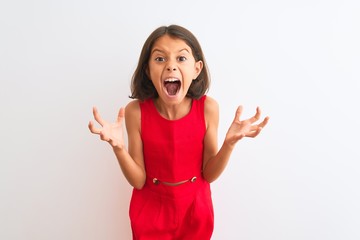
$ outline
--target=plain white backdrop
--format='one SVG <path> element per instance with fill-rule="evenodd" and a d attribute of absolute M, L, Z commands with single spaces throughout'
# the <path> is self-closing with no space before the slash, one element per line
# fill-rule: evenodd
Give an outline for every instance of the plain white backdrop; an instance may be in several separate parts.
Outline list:
<path fill-rule="evenodd" d="M 87 124 L 92 119 L 91 108 L 96 105 L 105 119 L 115 120 L 118 109 L 129 102 L 131 76 L 135 69 L 141 48 L 148 35 L 160 25 L 179 24 L 191 30 L 201 43 L 211 72 L 212 83 L 209 95 L 217 99 L 220 106 L 219 144 L 221 143 L 239 104 L 245 107 L 244 117 L 252 116 L 257 105 L 272 119 L 257 139 L 246 139 L 239 142 L 224 173 L 212 186 L 215 211 L 214 240 L 263 240 L 360 239 L 360 162 L 359 138 L 360 46 L 360 2 L 355 0 L 251 1 L 163 1 L 156 1 L 15 0 L 0 2 L 0 121 L 1 125 L 0 162 L 0 239 L 7 240 L 100 240 L 131 239 L 128 211 L 131 189 L 123 176 L 110 147 L 88 131 Z"/>

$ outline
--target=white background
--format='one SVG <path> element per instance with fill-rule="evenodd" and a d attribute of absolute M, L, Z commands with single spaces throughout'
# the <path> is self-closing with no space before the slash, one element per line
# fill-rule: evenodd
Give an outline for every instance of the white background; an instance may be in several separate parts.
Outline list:
<path fill-rule="evenodd" d="M 249 1 L 163 1 L 88 1 L 83 0 L 41 1 L 12 0 L 0 2 L 0 119 L 1 123 L 0 164 L 0 240 L 30 240 L 100 240 L 131 239 L 128 211 L 131 189 L 123 176 L 110 147 L 88 131 L 87 124 L 92 117 L 91 108 L 96 105 L 105 119 L 114 120 L 119 108 L 129 103 L 130 79 L 137 63 L 141 47 L 149 34 L 157 27 L 174 23 L 184 26 L 194 33 L 202 45 L 212 75 L 212 83 L 209 95 L 217 99 L 220 106 L 219 142 L 221 142 L 234 116 L 237 105 L 241 104 L 245 107 L 244 117 L 252 116 L 257 105 L 261 106 L 264 114 L 271 117 L 269 124 L 257 139 L 245 139 L 239 143 L 224 174 L 212 185 L 216 224 L 213 239 L 220 240 L 236 239 L 259 240 L 360 239 L 360 175 L 359 125 L 360 57 L 360 2 L 355 0 Z"/>

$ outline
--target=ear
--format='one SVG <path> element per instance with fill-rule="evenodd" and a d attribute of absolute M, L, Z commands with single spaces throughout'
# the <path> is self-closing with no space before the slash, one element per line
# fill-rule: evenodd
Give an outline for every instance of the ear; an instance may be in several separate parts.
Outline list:
<path fill-rule="evenodd" d="M 196 79 L 201 72 L 203 68 L 203 62 L 200 60 L 196 62 L 195 65 L 195 70 L 193 79 Z"/>

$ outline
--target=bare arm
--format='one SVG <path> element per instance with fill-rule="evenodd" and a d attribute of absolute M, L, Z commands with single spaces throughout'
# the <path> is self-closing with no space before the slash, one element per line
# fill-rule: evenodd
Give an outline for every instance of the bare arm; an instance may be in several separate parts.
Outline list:
<path fill-rule="evenodd" d="M 123 173 L 125 177 L 132 186 L 138 189 L 142 188 L 145 182 L 146 177 L 142 151 L 142 144 L 140 134 L 140 111 L 138 101 L 134 101 L 129 103 L 126 109 L 121 108 L 115 123 L 110 123 L 102 119 L 96 108 L 93 109 L 93 114 L 96 121 L 100 124 L 102 128 L 95 128 L 93 122 L 89 122 L 89 128 L 91 132 L 100 136 L 101 140 L 106 141 L 111 145 L 116 156 Z M 128 134 L 129 150 L 127 151 L 124 144 L 122 123 L 125 117 L 126 122 L 126 126 Z"/>
<path fill-rule="evenodd" d="M 224 141 L 219 151 L 217 149 L 217 138 L 219 111 L 217 103 L 211 98 L 207 97 L 205 104 L 205 115 L 207 126 L 207 130 L 204 141 L 203 177 L 209 182 L 212 182 L 218 178 L 224 170 L 229 160 L 231 154 L 237 142 L 244 137 L 256 137 L 267 123 L 269 119 L 267 116 L 260 124 L 253 124 L 259 120 L 261 113 L 259 108 L 257 108 L 256 114 L 251 118 L 244 120 L 240 120 L 242 112 L 242 108 L 240 105 L 236 112 L 235 117 L 227 133 Z"/>

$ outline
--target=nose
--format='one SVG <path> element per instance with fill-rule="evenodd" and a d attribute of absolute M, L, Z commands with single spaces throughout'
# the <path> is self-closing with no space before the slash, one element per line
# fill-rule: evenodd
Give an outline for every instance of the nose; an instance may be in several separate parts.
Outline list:
<path fill-rule="evenodd" d="M 168 65 L 167 67 L 167 71 L 176 71 L 177 69 L 177 67 L 173 65 Z"/>

